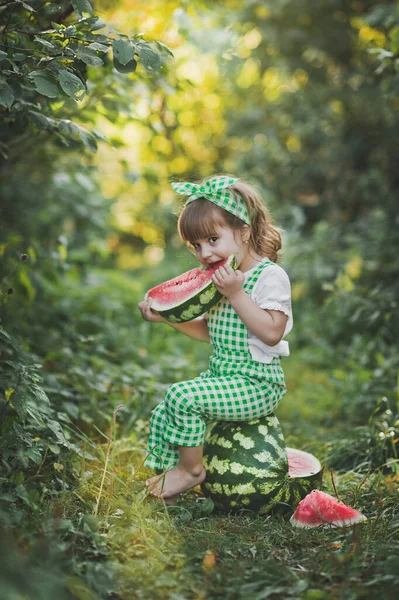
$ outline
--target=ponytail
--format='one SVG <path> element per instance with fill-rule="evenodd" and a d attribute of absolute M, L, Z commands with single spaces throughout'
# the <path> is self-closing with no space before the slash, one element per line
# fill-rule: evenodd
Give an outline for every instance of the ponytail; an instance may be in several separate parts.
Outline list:
<path fill-rule="evenodd" d="M 251 185 L 241 180 L 230 186 L 230 189 L 240 194 L 244 200 L 247 206 L 251 221 L 250 226 L 250 246 L 255 252 L 261 256 L 267 257 L 273 262 L 277 262 L 278 258 L 278 253 L 282 246 L 281 234 L 278 228 L 274 226 L 272 217 L 269 211 L 265 205 L 258 191 Z"/>

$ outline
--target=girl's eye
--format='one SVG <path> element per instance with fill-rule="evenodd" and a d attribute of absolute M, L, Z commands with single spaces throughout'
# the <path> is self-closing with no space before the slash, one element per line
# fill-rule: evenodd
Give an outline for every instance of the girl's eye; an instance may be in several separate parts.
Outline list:
<path fill-rule="evenodd" d="M 209 241 L 212 243 L 215 243 L 216 242 L 218 238 L 214 236 L 210 238 L 209 237 Z"/>

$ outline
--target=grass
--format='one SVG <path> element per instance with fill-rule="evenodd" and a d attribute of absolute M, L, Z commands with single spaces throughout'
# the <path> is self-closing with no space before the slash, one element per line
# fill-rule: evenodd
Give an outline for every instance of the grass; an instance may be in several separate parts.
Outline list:
<path fill-rule="evenodd" d="M 312 365 L 307 359 L 306 353 L 304 358 L 299 357 L 295 358 L 291 357 L 284 360 L 283 365 L 287 387 L 287 392 L 276 413 L 282 424 L 285 435 L 289 444 L 293 441 L 305 449 L 317 448 L 326 435 L 331 436 L 333 432 L 342 427 L 340 420 L 340 402 L 329 370 Z"/>
<path fill-rule="evenodd" d="M 254 514 L 235 516 L 214 513 L 210 502 L 194 492 L 187 492 L 176 507 L 167 507 L 162 503 L 147 496 L 144 482 L 150 471 L 143 466 L 144 439 L 141 427 L 138 432 L 98 448 L 101 456 L 97 464 L 87 466 L 92 477 L 83 479 L 77 494 L 89 512 L 98 507 L 98 526 L 109 550 L 107 565 L 113 571 L 116 588 L 112 597 L 122 600 L 212 600 L 222 598 L 228 600 L 255 600 L 288 598 L 346 600 L 358 598 L 397 597 L 394 591 L 399 582 L 399 554 L 396 541 L 399 528 L 398 476 L 377 471 L 366 473 L 354 470 L 335 472 L 332 480 L 329 470 L 325 471 L 324 490 L 334 495 L 333 481 L 341 500 L 361 510 L 369 518 L 366 523 L 343 529 L 324 527 L 309 530 L 293 529 L 287 517 L 273 516 L 260 517 Z M 328 373 L 303 364 L 297 359 L 286 368 L 289 392 L 285 403 L 278 412 L 287 440 L 304 449 L 318 449 L 321 457 L 326 456 L 328 444 L 326 434 L 331 431 L 330 422 L 340 423 L 337 417 L 337 399 Z M 105 478 L 103 468 L 106 460 L 108 464 Z"/>

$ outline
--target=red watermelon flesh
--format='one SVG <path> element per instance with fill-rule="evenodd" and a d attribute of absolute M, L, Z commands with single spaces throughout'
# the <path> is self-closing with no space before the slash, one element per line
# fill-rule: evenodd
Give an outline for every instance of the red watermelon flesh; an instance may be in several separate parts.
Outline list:
<path fill-rule="evenodd" d="M 296 510 L 290 520 L 293 526 L 304 528 L 310 528 L 328 524 L 332 526 L 339 527 L 347 526 L 353 524 L 366 520 L 366 518 L 363 514 L 339 501 L 327 493 L 317 490 L 313 490 L 300 502 Z"/>
<path fill-rule="evenodd" d="M 307 452 L 287 447 L 289 477 L 293 478 L 308 477 L 321 471 L 321 465 L 317 458 L 311 454 Z"/>
<path fill-rule="evenodd" d="M 212 282 L 211 278 L 217 269 L 227 263 L 230 259 L 224 259 L 214 264 L 211 268 L 203 269 L 199 267 L 190 270 L 149 290 L 145 297 L 153 299 L 152 309 L 158 311 L 166 310 L 170 307 L 174 307 L 177 300 L 181 299 L 185 300 L 194 296 Z"/>

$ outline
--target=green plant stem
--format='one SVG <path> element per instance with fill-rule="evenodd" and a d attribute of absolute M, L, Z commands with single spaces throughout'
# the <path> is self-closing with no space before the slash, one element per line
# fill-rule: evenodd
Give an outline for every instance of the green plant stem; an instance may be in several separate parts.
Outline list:
<path fill-rule="evenodd" d="M 125 405 L 121 404 L 116 407 L 116 408 L 113 414 L 110 427 L 107 447 L 104 467 L 100 487 L 94 512 L 94 516 L 97 516 L 100 502 L 104 485 L 111 448 L 112 444 L 113 436 L 113 432 L 116 419 L 116 413 Z"/>

